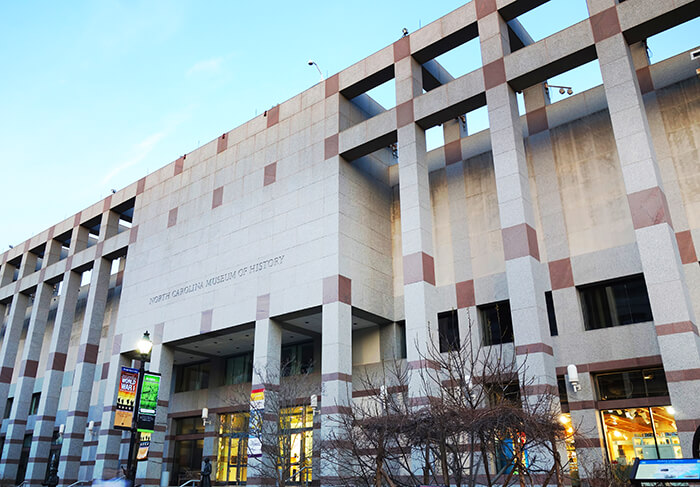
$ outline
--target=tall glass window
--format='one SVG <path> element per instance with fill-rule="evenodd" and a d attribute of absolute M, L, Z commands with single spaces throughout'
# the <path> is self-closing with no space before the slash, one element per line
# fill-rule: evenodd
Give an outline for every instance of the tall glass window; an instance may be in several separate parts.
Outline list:
<path fill-rule="evenodd" d="M 240 355 L 229 358 L 226 361 L 226 375 L 225 384 L 228 385 L 246 383 L 252 381 L 253 360 L 252 352 L 246 354 Z"/>
<path fill-rule="evenodd" d="M 508 300 L 484 305 L 478 306 L 484 345 L 492 345 L 513 342 L 513 328 L 509 302 Z"/>
<path fill-rule="evenodd" d="M 652 321 L 653 318 L 643 275 L 640 275 L 578 287 L 582 303 L 585 328 L 590 330 L 629 324 Z"/>
<path fill-rule="evenodd" d="M 314 352 L 314 347 L 313 342 L 306 342 L 304 343 L 291 345 L 283 347 L 281 351 L 282 375 L 289 376 L 309 373 L 313 371 Z"/>
<path fill-rule="evenodd" d="M 683 458 L 680 446 L 674 414 L 672 406 L 658 407 L 630 408 L 605 410 L 601 412 L 605 432 L 606 446 L 610 460 L 623 465 L 631 464 L 635 458 L 648 459 L 666 459 Z"/>
<path fill-rule="evenodd" d="M 216 480 L 231 485 L 244 485 L 247 479 L 247 448 L 249 413 L 233 413 L 231 414 L 220 414 L 219 419 L 219 437 L 216 468 Z"/>
<path fill-rule="evenodd" d="M 176 375 L 176 385 L 175 392 L 181 392 L 205 389 L 209 387 L 209 376 L 210 366 L 209 362 L 195 364 L 182 366 L 178 368 Z"/>

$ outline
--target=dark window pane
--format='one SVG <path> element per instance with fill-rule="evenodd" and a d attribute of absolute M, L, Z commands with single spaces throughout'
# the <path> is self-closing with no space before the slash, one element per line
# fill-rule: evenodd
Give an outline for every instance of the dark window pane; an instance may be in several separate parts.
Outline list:
<path fill-rule="evenodd" d="M 4 413 L 3 415 L 3 419 L 6 419 L 10 417 L 11 411 L 13 405 L 14 399 L 15 398 L 11 397 L 7 399 L 7 400 Z"/>
<path fill-rule="evenodd" d="M 234 384 L 239 384 L 253 381 L 252 380 L 252 366 L 253 358 L 252 353 L 245 354 L 229 358 L 226 363 L 226 379 L 225 383 L 229 385 Z"/>
<path fill-rule="evenodd" d="M 546 291 L 545 294 L 546 307 L 547 311 L 549 325 L 550 335 L 553 336 L 558 336 L 558 331 L 553 300 L 552 291 Z"/>
<path fill-rule="evenodd" d="M 651 321 L 653 318 L 643 275 L 639 275 L 585 286 L 579 288 L 583 310 L 585 326 L 587 330 Z"/>
<path fill-rule="evenodd" d="M 312 341 L 306 343 L 291 345 L 283 347 L 281 352 L 282 372 L 282 376 L 288 376 L 309 373 L 313 371 L 313 366 L 314 346 Z"/>
<path fill-rule="evenodd" d="M 568 405 L 568 393 L 566 385 L 565 376 L 558 376 L 557 379 L 558 392 L 561 405 Z"/>
<path fill-rule="evenodd" d="M 663 368 L 656 368 L 654 369 L 646 369 L 642 371 L 647 397 L 658 396 L 669 396 L 665 374 Z"/>
<path fill-rule="evenodd" d="M 492 345 L 504 343 L 513 342 L 513 332 L 509 301 L 502 301 L 500 302 L 484 305 L 478 307 L 482 325 L 482 331 L 485 345 Z"/>
<path fill-rule="evenodd" d="M 609 400 L 665 396 L 669 396 L 664 372 L 662 368 L 652 368 L 654 369 L 634 370 L 596 375 L 599 400 Z"/>
<path fill-rule="evenodd" d="M 459 349 L 460 345 L 460 341 L 457 312 L 455 311 L 438 313 L 438 328 L 440 352 L 447 352 L 447 351 Z"/>
<path fill-rule="evenodd" d="M 176 392 L 181 392 L 205 389 L 209 387 L 209 373 L 210 367 L 208 362 L 191 365 L 188 365 L 179 367 L 178 370 L 176 382 Z"/>
<path fill-rule="evenodd" d="M 398 359 L 405 359 L 407 356 L 406 332 L 405 319 L 396 323 L 398 330 L 400 341 L 399 355 Z"/>

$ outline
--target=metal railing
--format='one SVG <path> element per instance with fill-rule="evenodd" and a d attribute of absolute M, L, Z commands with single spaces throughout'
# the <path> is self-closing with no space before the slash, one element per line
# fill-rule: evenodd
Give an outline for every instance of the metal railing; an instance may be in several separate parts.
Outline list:
<path fill-rule="evenodd" d="M 69 485 L 68 487 L 75 487 L 82 484 L 91 484 L 91 481 L 85 480 L 79 480 Z"/>
<path fill-rule="evenodd" d="M 25 487 L 23 486 L 28 485 L 28 481 L 26 480 L 23 481 L 18 485 L 15 487 Z"/>
<path fill-rule="evenodd" d="M 188 487 L 189 485 L 198 486 L 200 482 L 200 480 L 196 479 L 193 479 L 189 480 L 183 484 L 178 487 Z"/>

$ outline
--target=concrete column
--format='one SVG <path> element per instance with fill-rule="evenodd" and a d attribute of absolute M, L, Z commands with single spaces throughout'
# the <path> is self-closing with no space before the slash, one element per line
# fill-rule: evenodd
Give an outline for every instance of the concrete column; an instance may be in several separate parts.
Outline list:
<path fill-rule="evenodd" d="M 604 433 L 599 413 L 595 405 L 596 394 L 594 382 L 590 373 L 581 371 L 579 377 L 580 391 L 574 392 L 567 379 L 567 388 L 572 426 L 576 431 L 575 444 L 579 468 L 579 477 L 584 480 L 587 476 L 587 470 L 600 463 L 601 458 L 608 458 L 603 449 L 604 445 L 603 439 Z"/>
<path fill-rule="evenodd" d="M 19 343 L 24 322 L 29 304 L 29 297 L 23 293 L 18 293 L 13 296 L 10 310 L 5 328 L 5 332 L 0 350 L 0 411 L 4 411 L 6 406 L 6 402 L 9 395 L 10 385 L 12 381 L 14 367 L 17 354 L 17 344 Z"/>
<path fill-rule="evenodd" d="M 15 387 L 14 399 L 6 432 L 4 446 L 0 463 L 0 478 L 14 481 L 17 475 L 17 470 L 27 423 L 27 419 L 33 393 L 38 364 L 40 357 L 54 286 L 46 283 L 41 283 L 37 287 L 26 337 L 22 353 L 19 377 Z"/>
<path fill-rule="evenodd" d="M 46 268 L 60 260 L 60 255 L 62 248 L 62 244 L 58 240 L 51 239 L 46 243 L 46 248 L 44 252 L 43 263 L 43 268 Z"/>
<path fill-rule="evenodd" d="M 102 241 L 107 239 L 118 234 L 119 222 L 119 214 L 110 210 L 103 213 L 100 230 L 99 240 Z"/>
<path fill-rule="evenodd" d="M 43 482 L 46 469 L 46 464 L 50 449 L 61 392 L 66 360 L 79 292 L 81 279 L 81 274 L 69 270 L 64 274 L 62 288 L 52 334 L 48 358 L 44 374 L 40 401 L 33 433 L 32 442 L 26 475 L 26 479 L 32 487 L 38 486 Z"/>
<path fill-rule="evenodd" d="M 425 131 L 414 123 L 413 99 L 422 93 L 422 77 L 421 66 L 410 56 L 410 35 L 394 43 L 394 48 L 399 161 L 399 183 L 402 243 L 407 355 L 408 364 L 412 371 L 409 378 L 409 395 L 416 405 L 423 404 L 428 394 L 420 377 L 420 369 L 429 365 L 425 359 L 431 344 L 437 344 L 437 319 L 435 281 L 435 270 L 432 239 L 433 224 L 429 183 L 429 171 L 426 158 Z"/>
<path fill-rule="evenodd" d="M 16 268 L 12 265 L 6 262 L 0 268 L 0 288 L 12 282 L 14 277 L 14 273 Z"/>
<path fill-rule="evenodd" d="M 276 395 L 279 389 L 281 358 L 282 330 L 278 324 L 269 318 L 269 295 L 259 296 L 256 316 L 253 361 L 253 371 L 252 390 L 264 388 L 265 392 L 265 409 L 263 413 L 262 438 L 263 443 L 269 442 L 275 444 L 279 441 L 276 433 L 278 422 L 279 407 Z M 265 485 L 269 482 L 268 478 L 275 475 L 276 469 L 274 465 L 275 459 L 264 456 L 248 458 L 247 485 L 252 486 L 260 486 Z"/>
<path fill-rule="evenodd" d="M 106 382 L 106 388 L 95 462 L 95 466 L 93 478 L 107 480 L 123 474 L 119 469 L 121 441 L 124 434 L 122 430 L 114 429 L 114 413 L 116 409 L 117 394 L 121 371 L 121 367 L 131 367 L 131 361 L 120 353 L 122 334 L 114 335 L 108 374 Z M 167 395 L 169 390 L 161 389 Z"/>
<path fill-rule="evenodd" d="M 697 407 L 697 399 L 700 395 L 700 338 L 673 225 L 632 54 L 621 31 L 614 0 L 587 0 L 604 87 L 637 242 L 672 403 L 676 411 L 676 420 L 684 456 L 691 456 L 693 434 L 700 425 L 700 414 Z"/>
<path fill-rule="evenodd" d="M 109 285 L 111 261 L 100 258 L 94 262 L 83 324 L 81 333 L 80 344 L 69 405 L 59 467 L 59 476 L 61 480 L 61 485 L 69 485 L 78 480 L 78 476 L 94 379 L 99 346 Z"/>
<path fill-rule="evenodd" d="M 510 52 L 506 22 L 495 9 L 478 19 L 490 129 L 490 133 L 506 267 L 506 273 L 514 334 L 515 350 L 519 364 L 526 364 L 525 384 L 521 384 L 521 391 L 526 398 L 534 399 L 542 393 L 557 394 L 555 367 L 544 294 L 548 286 L 547 277 L 540 262 L 534 211 L 530 191 L 528 170 L 515 93 L 506 82 L 503 57 Z"/>
<path fill-rule="evenodd" d="M 328 451 L 327 441 L 342 438 L 344 431 L 340 425 L 341 415 L 348 414 L 352 405 L 352 309 L 347 299 L 339 300 L 338 293 L 334 293 L 333 289 L 343 289 L 342 281 L 337 287 L 333 286 L 332 278 L 324 280 L 324 302 L 322 312 L 322 356 L 321 367 L 322 381 L 320 446 L 323 451 Z M 314 474 L 320 479 L 321 485 L 333 485 L 333 481 L 340 477 L 344 477 L 342 470 L 342 461 L 328 462 L 323 455 L 320 462 L 320 472 Z M 339 295 L 347 297 L 349 293 L 344 292 Z"/>
<path fill-rule="evenodd" d="M 169 401 L 168 396 L 171 389 L 171 382 L 173 374 L 173 351 L 169 348 L 162 344 L 154 344 L 151 357 L 150 370 L 161 374 L 161 381 L 155 427 L 151 437 L 151 442 L 148 455 L 148 461 L 138 463 L 137 482 L 145 486 L 159 486 L 163 477 L 163 460 L 165 448 L 165 441 Z M 205 447 L 205 455 L 207 451 Z"/>
<path fill-rule="evenodd" d="M 25 252 L 22 259 L 19 269 L 18 280 L 31 274 L 36 271 L 37 260 L 38 256 L 30 252 Z"/>

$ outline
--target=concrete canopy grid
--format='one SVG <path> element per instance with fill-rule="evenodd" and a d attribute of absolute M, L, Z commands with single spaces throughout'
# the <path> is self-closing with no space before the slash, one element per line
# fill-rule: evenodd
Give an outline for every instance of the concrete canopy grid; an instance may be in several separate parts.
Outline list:
<path fill-rule="evenodd" d="M 355 364 L 394 358 L 398 331 L 396 325 L 378 340 L 390 346 L 368 359 L 353 359 L 366 348 L 353 327 L 358 316 L 371 329 L 405 319 L 405 343 L 426 345 L 434 336 L 438 312 L 458 308 L 462 334 L 469 316 L 478 319 L 477 305 L 510 299 L 514 333 L 513 353 L 528 363 L 537 385 L 523 392 L 525 397 L 553 391 L 569 360 L 580 366 L 583 390 L 570 397 L 572 417 L 595 433 L 576 444 L 582 458 L 587 449 L 599 457 L 605 440 L 597 416 L 594 373 L 663 364 L 684 453 L 700 421 L 695 403 L 700 393 L 700 346 L 694 312 L 700 290 L 693 233 L 700 228 L 695 205 L 684 198 L 674 166 L 697 170 L 697 154 L 677 154 L 679 144 L 664 133 L 679 129 L 663 110 L 692 104 L 678 99 L 697 92 L 697 79 L 686 61 L 649 66 L 640 40 L 698 15 L 698 0 L 588 0 L 589 18 L 535 43 L 514 19 L 541 4 L 542 0 L 475 0 L 354 65 L 7 252 L 0 257 L 0 314 L 6 322 L 0 357 L 0 399 L 14 389 L 17 398 L 3 427 L 6 437 L 0 464 L 3 479 L 15 478 L 24 439 L 34 425 L 26 478 L 32 486 L 43 480 L 46 457 L 59 417 L 66 417 L 60 476 L 65 486 L 79 478 L 109 478 L 126 453 L 122 433 L 111 428 L 119 370 L 144 327 L 152 331 L 154 346 L 151 367 L 163 374 L 163 390 L 172 391 L 173 365 L 188 364 L 198 343 L 216 353 L 217 339 L 255 329 L 254 337 L 242 337 L 260 371 L 279 356 L 280 347 L 299 338 L 289 330 L 304 331 L 319 343 L 321 393 L 320 438 L 328 436 L 332 416 L 345 413 L 351 402 Z M 559 155 L 556 139 L 592 131 L 582 142 L 596 149 L 608 144 L 603 162 L 613 169 L 597 179 L 613 181 L 586 194 L 614 189 L 615 203 L 595 208 L 597 217 L 622 227 L 602 244 L 585 246 L 593 238 L 566 224 L 574 213 L 555 165 L 563 160 L 581 172 L 585 159 Z M 576 286 L 643 272 L 655 321 L 610 330 L 584 331 Z M 138 473 L 146 486 L 168 482 L 173 437 L 166 433 L 169 414 L 193 413 L 180 396 L 171 393 L 158 401 L 158 421 L 148 462 Z M 604 85 L 550 106 L 542 84 L 548 78 L 598 58 Z M 478 37 L 484 66 L 455 79 L 434 58 Z M 105 318 L 111 262 L 128 255 L 116 324 Z M 67 347 L 82 273 L 93 273 L 74 352 Z M 459 116 L 487 105 L 490 130 L 467 137 Z M 365 94 L 390 78 L 395 80 L 397 106 L 386 110 Z M 556 313 L 566 324 L 559 339 L 550 335 L 544 292 L 551 289 Z M 442 123 L 445 146 L 428 153 L 424 130 Z M 47 325 L 50 291 L 61 281 L 62 290 L 52 331 Z M 425 366 L 425 349 L 407 346 L 407 360 L 413 371 Z M 37 418 L 25 413 L 39 378 L 44 381 Z M 414 373 L 407 392 L 418 406 L 427 400 Z M 96 441 L 86 437 L 86 421 L 95 416 L 103 426 Z M 64 369 L 72 372 L 72 397 L 61 396 Z M 519 117 L 514 92 L 523 91 L 527 115 Z M 233 259 L 251 264 L 222 271 L 219 264 Z M 275 380 L 280 378 L 254 377 L 252 387 Z M 334 474 L 314 465 L 322 480 Z M 614 342 L 630 344 L 626 349 L 609 348 Z M 672 84 L 676 91 L 667 96 L 661 89 Z M 274 278 L 259 271 L 276 267 Z M 476 224 L 488 229 L 475 237 Z"/>

